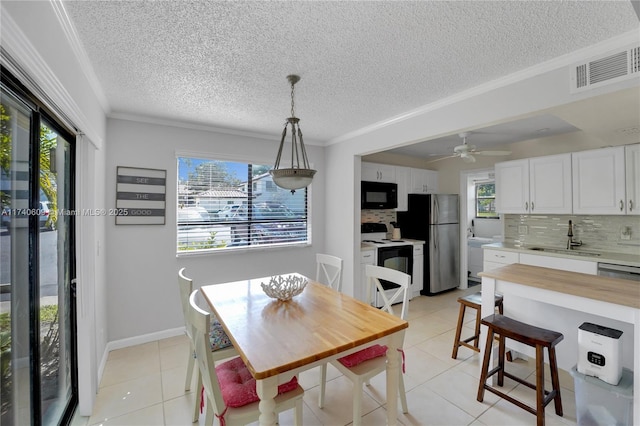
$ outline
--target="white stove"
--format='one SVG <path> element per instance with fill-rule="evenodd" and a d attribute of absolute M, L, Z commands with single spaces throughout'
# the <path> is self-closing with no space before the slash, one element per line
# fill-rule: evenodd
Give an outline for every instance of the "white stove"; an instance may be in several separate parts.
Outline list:
<path fill-rule="evenodd" d="M 363 245 L 368 245 L 377 249 L 374 252 L 374 264 L 380 266 L 389 268 L 399 270 L 413 276 L 413 241 L 391 239 L 387 238 L 387 228 L 385 224 L 381 223 L 363 223 L 361 226 L 361 241 Z M 392 295 L 397 285 L 383 280 L 381 283 L 388 297 Z M 379 307 L 383 306 L 382 299 L 376 290 L 371 302 L 374 306 Z"/>

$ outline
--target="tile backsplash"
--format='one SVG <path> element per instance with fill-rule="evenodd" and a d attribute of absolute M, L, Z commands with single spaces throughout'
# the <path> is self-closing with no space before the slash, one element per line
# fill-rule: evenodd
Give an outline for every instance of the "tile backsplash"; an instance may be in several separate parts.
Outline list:
<path fill-rule="evenodd" d="M 392 227 L 389 222 L 395 222 L 397 218 L 395 210 L 389 209 L 390 210 L 362 209 L 361 212 L 361 223 L 371 222 L 376 223 L 385 223 L 387 227 L 388 233 L 390 235 L 392 231 Z"/>
<path fill-rule="evenodd" d="M 537 245 L 551 247 L 566 247 L 568 239 L 568 221 L 572 220 L 574 241 L 582 241 L 583 245 L 579 248 L 588 251 L 599 251 L 640 255 L 640 216 L 609 216 L 559 215 L 505 215 L 504 222 L 504 241 L 518 246 L 530 246 Z"/>

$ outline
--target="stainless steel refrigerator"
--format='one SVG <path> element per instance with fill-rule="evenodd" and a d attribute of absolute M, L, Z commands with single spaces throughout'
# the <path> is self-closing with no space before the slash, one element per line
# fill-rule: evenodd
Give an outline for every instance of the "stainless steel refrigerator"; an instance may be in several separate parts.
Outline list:
<path fill-rule="evenodd" d="M 455 194 L 408 194 L 408 212 L 397 212 L 397 221 L 403 237 L 425 241 L 424 254 L 424 282 L 422 286 L 421 295 L 432 295 L 460 286 L 460 253 L 459 196 Z"/>

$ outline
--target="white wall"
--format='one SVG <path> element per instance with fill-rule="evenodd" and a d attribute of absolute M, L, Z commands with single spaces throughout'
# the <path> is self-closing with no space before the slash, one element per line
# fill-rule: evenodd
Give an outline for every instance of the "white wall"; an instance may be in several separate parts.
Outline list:
<path fill-rule="evenodd" d="M 177 270 L 186 266 L 188 276 L 193 277 L 196 287 L 203 284 L 230 281 L 294 271 L 315 276 L 315 253 L 324 248 L 325 167 L 322 147 L 306 146 L 311 165 L 318 171 L 309 192 L 311 209 L 313 246 L 271 250 L 256 250 L 230 254 L 221 253 L 205 255 L 182 255 L 176 258 L 176 216 L 177 152 L 183 155 L 190 153 L 269 164 L 274 162 L 280 138 L 267 139 L 217 133 L 210 131 L 115 119 L 109 119 L 107 129 L 106 197 L 108 207 L 115 207 L 116 166 L 163 169 L 167 171 L 167 204 L 165 225 L 115 225 L 115 218 L 107 218 L 107 294 L 108 340 L 117 346 L 132 343 L 131 339 L 153 339 L 165 332 L 184 325 L 177 284 Z"/>

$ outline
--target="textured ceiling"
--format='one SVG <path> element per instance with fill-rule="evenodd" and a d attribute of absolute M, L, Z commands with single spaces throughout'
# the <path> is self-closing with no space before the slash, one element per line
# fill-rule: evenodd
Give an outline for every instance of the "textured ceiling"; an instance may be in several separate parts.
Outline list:
<path fill-rule="evenodd" d="M 104 91 L 112 113 L 142 115 L 278 136 L 290 111 L 290 89 L 285 77 L 294 72 L 303 78 L 296 86 L 296 111 L 307 141 L 325 142 L 481 84 L 638 28 L 638 18 L 630 1 L 361 1 L 292 1 L 274 2 L 252 1 L 67 1 L 63 2 Z"/>

